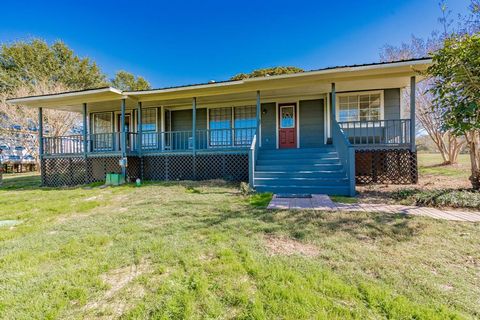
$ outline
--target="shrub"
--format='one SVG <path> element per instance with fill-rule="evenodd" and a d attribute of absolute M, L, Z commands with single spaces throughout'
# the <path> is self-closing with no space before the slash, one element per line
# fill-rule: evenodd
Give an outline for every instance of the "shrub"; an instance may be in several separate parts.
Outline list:
<path fill-rule="evenodd" d="M 480 209 L 480 192 L 470 189 L 450 189 L 430 190 L 408 189 L 401 189 L 392 194 L 392 198 L 399 200 L 408 200 L 417 205 L 442 207 L 447 206 L 447 207 L 470 208 Z"/>

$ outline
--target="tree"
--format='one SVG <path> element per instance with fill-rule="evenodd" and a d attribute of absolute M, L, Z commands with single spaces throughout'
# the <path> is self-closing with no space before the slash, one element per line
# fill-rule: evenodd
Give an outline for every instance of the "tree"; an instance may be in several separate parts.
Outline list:
<path fill-rule="evenodd" d="M 115 78 L 111 80 L 111 85 L 116 88 L 122 90 L 127 91 L 131 91 L 146 90 L 151 89 L 150 83 L 143 78 L 144 77 L 138 76 L 136 77 L 132 74 L 128 72 L 121 70 L 116 73 Z"/>
<path fill-rule="evenodd" d="M 433 108 L 441 114 L 444 128 L 451 131 L 457 136 L 464 135 L 470 152 L 471 168 L 470 180 L 474 189 L 480 190 L 480 35 L 467 35 L 453 36 L 446 39 L 443 47 L 433 54 L 433 65 L 429 67 L 428 72 L 434 79 L 430 90 L 435 97 Z"/>
<path fill-rule="evenodd" d="M 19 41 L 10 45 L 4 44 L 0 47 L 0 92 L 7 93 L 13 93 L 18 87 L 30 88 L 34 91 L 37 84 L 41 83 L 50 87 L 60 83 L 70 90 L 76 90 L 106 86 L 106 76 L 102 73 L 97 65 L 88 58 L 80 58 L 63 42 L 57 41 L 50 46 L 44 40 L 38 39 L 34 39 L 29 41 Z"/>
<path fill-rule="evenodd" d="M 240 80 L 250 78 L 260 77 L 265 76 L 269 76 L 295 73 L 304 72 L 304 70 L 300 68 L 291 66 L 279 67 L 281 66 L 277 67 L 276 67 L 260 69 L 255 70 L 250 73 L 246 74 L 244 73 L 240 73 L 230 78 L 230 80 Z"/>
<path fill-rule="evenodd" d="M 465 144 L 464 140 L 456 136 L 449 130 L 442 128 L 442 117 L 438 110 L 432 108 L 434 96 L 429 90 L 433 79 L 427 78 L 417 84 L 416 97 L 416 106 L 417 132 L 425 131 L 435 144 L 436 148 L 442 157 L 444 165 L 457 163 L 459 154 Z M 440 37 L 437 33 L 432 33 L 429 38 L 425 40 L 412 36 L 410 43 L 403 43 L 398 47 L 385 45 L 381 53 L 381 61 L 391 61 L 425 57 L 430 53 L 440 48 L 442 41 Z M 402 93 L 408 109 L 410 108 L 410 90 L 406 89 Z"/>
<path fill-rule="evenodd" d="M 0 134 L 12 146 L 23 146 L 28 154 L 34 157 L 38 165 L 39 161 L 38 120 L 38 113 L 37 109 L 8 104 L 4 101 L 8 98 L 6 93 L 0 93 Z M 44 128 L 46 135 L 55 136 L 63 136 L 71 133 L 73 128 L 80 126 L 81 122 L 78 114 L 70 112 L 47 109 L 43 111 L 44 124 Z M 66 86 L 58 83 L 54 84 L 45 82 L 38 82 L 33 88 L 27 84 L 16 88 L 12 93 L 13 96 L 42 95 L 40 94 L 63 92 L 69 90 Z"/>

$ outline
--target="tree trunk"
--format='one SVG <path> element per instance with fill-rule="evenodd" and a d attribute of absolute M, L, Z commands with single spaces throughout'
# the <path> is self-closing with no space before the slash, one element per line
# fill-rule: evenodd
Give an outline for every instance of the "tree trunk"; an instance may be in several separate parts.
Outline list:
<path fill-rule="evenodd" d="M 471 164 L 471 175 L 469 179 L 471 182 L 473 190 L 480 190 L 480 131 L 476 130 L 472 130 L 466 134 L 466 139 L 469 147 Z"/>

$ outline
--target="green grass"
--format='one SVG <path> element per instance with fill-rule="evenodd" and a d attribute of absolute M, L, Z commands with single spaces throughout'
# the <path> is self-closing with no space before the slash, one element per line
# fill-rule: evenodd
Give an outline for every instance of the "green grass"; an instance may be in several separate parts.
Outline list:
<path fill-rule="evenodd" d="M 419 173 L 425 175 L 438 175 L 447 176 L 455 178 L 463 178 L 468 179 L 470 172 L 470 160 L 468 154 L 460 154 L 458 160 L 458 165 L 449 165 L 445 166 L 441 165 L 442 161 L 440 154 L 436 153 L 418 153 L 418 159 Z"/>
<path fill-rule="evenodd" d="M 330 196 L 331 200 L 334 202 L 338 203 L 351 204 L 358 203 L 358 199 L 356 197 L 340 196 Z"/>
<path fill-rule="evenodd" d="M 61 189 L 38 188 L 39 178 L 35 176 L 8 176 L 0 193 L 0 220 L 21 220 L 20 225 L 0 227 L 0 317 L 6 319 L 33 319 L 120 317 L 127 319 L 203 319 L 207 318 L 268 319 L 352 319 L 378 318 L 401 319 L 455 319 L 480 317 L 478 276 L 480 232 L 478 224 L 460 223 L 389 214 L 292 211 L 268 211 L 264 207 L 270 195 L 242 196 L 237 187 L 227 184 L 199 183 L 146 183 L 142 187 L 126 186 L 101 189 L 97 187 Z M 272 254 L 271 245 L 284 249 L 284 241 L 317 248 L 316 256 Z"/>

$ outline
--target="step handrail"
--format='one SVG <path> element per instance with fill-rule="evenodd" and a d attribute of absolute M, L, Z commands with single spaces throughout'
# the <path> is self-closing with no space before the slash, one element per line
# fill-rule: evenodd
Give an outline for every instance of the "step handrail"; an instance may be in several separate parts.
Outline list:
<path fill-rule="evenodd" d="M 349 192 L 350 196 L 355 196 L 355 151 L 354 147 L 350 142 L 346 134 L 337 121 L 333 118 L 332 125 L 332 141 L 339 155 L 339 157 L 346 171 L 347 177 L 349 181 Z"/>
<path fill-rule="evenodd" d="M 254 184 L 255 166 L 257 161 L 258 151 L 257 137 L 256 133 L 253 137 L 251 145 L 249 149 L 249 182 L 250 188 L 254 188 Z"/>

